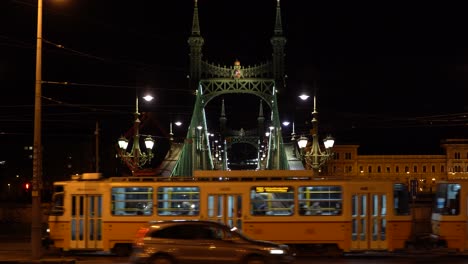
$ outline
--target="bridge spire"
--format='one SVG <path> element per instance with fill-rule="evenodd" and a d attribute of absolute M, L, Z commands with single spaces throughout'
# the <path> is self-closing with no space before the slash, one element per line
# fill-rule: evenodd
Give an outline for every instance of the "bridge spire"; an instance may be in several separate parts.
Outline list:
<path fill-rule="evenodd" d="M 201 34 L 199 23 L 198 8 L 198 0 L 194 0 L 194 10 L 193 15 L 192 30 L 191 35 L 188 40 L 188 43 L 190 47 L 190 72 L 189 79 L 190 77 L 192 87 L 196 87 L 201 77 L 202 50 L 203 44 L 204 44 L 204 40 Z"/>
<path fill-rule="evenodd" d="M 200 28 L 199 24 L 198 9 L 198 0 L 194 0 L 194 11 L 193 15 L 192 30 L 192 36 L 200 36 Z"/>
<path fill-rule="evenodd" d="M 274 30 L 274 34 L 270 41 L 272 45 L 273 51 L 272 58 L 273 56 L 273 76 L 275 80 L 276 86 L 276 90 L 281 90 L 285 85 L 285 75 L 284 71 L 285 63 L 285 56 L 284 49 L 287 41 L 283 34 L 282 24 L 281 19 L 281 13 L 280 0 L 277 0 L 276 15 L 275 25 Z"/>
<path fill-rule="evenodd" d="M 277 0 L 276 14 L 276 18 L 274 31 L 274 35 L 277 36 L 282 36 L 283 34 L 282 23 L 281 19 L 281 15 L 280 0 Z"/>

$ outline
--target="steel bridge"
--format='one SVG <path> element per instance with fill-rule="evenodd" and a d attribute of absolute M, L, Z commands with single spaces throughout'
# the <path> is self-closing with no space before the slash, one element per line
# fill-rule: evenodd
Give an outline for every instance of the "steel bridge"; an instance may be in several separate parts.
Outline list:
<path fill-rule="evenodd" d="M 270 40 L 272 47 L 272 60 L 252 66 L 243 66 L 237 59 L 232 66 L 219 66 L 202 60 L 202 50 L 204 42 L 200 29 L 197 0 L 194 0 L 194 6 L 192 32 L 188 40 L 190 48 L 190 79 L 192 87 L 196 87 L 196 99 L 188 131 L 176 163 L 171 172 L 171 176 L 192 176 L 194 170 L 228 170 L 227 153 L 232 145 L 241 143 L 250 144 L 257 149 L 256 169 L 275 170 L 289 170 L 290 166 L 283 141 L 279 116 L 277 96 L 278 92 L 285 87 L 284 61 L 285 57 L 284 49 L 286 42 L 282 28 L 280 1 L 277 0 L 275 22 L 272 36 Z M 225 96 L 230 94 L 246 94 L 257 96 L 260 100 L 258 122 L 258 127 L 255 131 L 238 131 L 234 133 L 229 133 L 225 131 L 222 135 L 222 154 L 221 159 L 213 150 L 208 131 L 205 108 L 212 99 L 222 95 Z M 264 103 L 271 111 L 270 128 L 266 129 L 263 114 L 263 107 Z M 224 114 L 224 101 L 223 101 L 221 117 L 221 122 Z M 267 137 L 264 132 L 270 132 Z"/>

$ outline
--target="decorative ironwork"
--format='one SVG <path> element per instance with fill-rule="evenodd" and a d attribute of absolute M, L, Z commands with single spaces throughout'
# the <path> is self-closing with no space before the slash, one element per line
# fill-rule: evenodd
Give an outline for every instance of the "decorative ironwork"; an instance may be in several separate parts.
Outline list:
<path fill-rule="evenodd" d="M 203 76 L 206 78 L 231 78 L 233 70 L 234 70 L 234 66 L 229 66 L 231 67 L 216 65 L 212 64 L 202 60 L 201 65 Z M 241 66 L 242 74 L 244 78 L 264 78 L 272 76 L 273 68 L 271 62 L 267 62 L 261 64 L 248 67 Z"/>
<path fill-rule="evenodd" d="M 236 79 L 218 78 L 205 80 L 207 79 L 200 80 L 200 84 L 203 89 L 203 102 L 205 106 L 209 101 L 215 97 L 223 94 L 234 93 L 246 93 L 255 95 L 261 97 L 268 104 L 271 109 L 272 103 L 275 92 L 275 84 L 274 80 L 270 79 L 261 79 L 257 78 L 253 79 L 248 78 Z"/>

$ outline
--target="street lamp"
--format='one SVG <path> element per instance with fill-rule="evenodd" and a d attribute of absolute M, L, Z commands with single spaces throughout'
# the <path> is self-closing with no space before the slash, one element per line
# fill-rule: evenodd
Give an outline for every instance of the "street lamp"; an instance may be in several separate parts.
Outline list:
<path fill-rule="evenodd" d="M 177 121 L 175 122 L 171 121 L 170 124 L 169 140 L 172 142 L 174 141 L 173 125 L 174 124 L 178 127 L 179 127 L 183 124 L 182 123 L 181 121 Z"/>
<path fill-rule="evenodd" d="M 119 148 L 118 155 L 131 171 L 134 176 L 136 171 L 141 168 L 147 163 L 149 163 L 154 156 L 152 152 L 154 145 L 154 141 L 151 136 L 147 136 L 144 140 L 146 151 L 142 153 L 140 146 L 140 135 L 139 131 L 140 123 L 138 107 L 138 96 L 136 96 L 136 106 L 134 126 L 134 133 L 132 146 L 130 152 L 126 151 L 130 142 L 123 136 L 119 138 L 118 143 Z M 148 95 L 143 97 L 146 101 L 150 101 L 154 98 Z"/>
<path fill-rule="evenodd" d="M 327 136 L 323 141 L 324 145 L 324 150 L 322 150 L 319 143 L 318 134 L 318 124 L 316 106 L 316 98 L 314 95 L 314 106 L 312 114 L 313 115 L 312 122 L 312 128 L 311 132 L 312 140 L 312 144 L 308 150 L 306 148 L 309 142 L 307 137 L 301 136 L 297 141 L 297 145 L 300 150 L 300 155 L 304 163 L 315 171 L 319 173 L 321 167 L 332 157 L 334 153 L 331 150 L 334 144 L 334 140 L 331 136 Z"/>

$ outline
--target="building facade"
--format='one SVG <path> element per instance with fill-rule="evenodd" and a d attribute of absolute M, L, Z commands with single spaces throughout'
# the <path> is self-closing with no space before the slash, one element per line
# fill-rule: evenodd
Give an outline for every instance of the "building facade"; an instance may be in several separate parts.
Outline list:
<path fill-rule="evenodd" d="M 447 139 L 440 142 L 445 154 L 439 155 L 359 155 L 358 151 L 359 145 L 338 145 L 334 147 L 334 155 L 325 168 L 324 173 L 331 174 L 335 176 L 349 178 L 374 179 L 392 179 L 400 181 L 404 181 L 416 185 L 418 192 L 433 192 L 434 188 L 435 182 L 442 180 L 463 179 L 468 179 L 468 139 Z"/>

